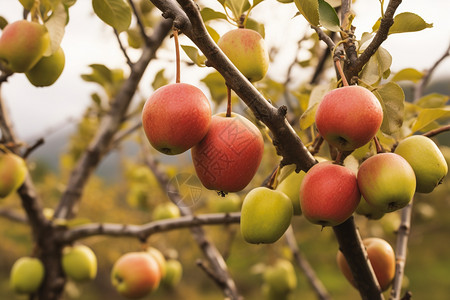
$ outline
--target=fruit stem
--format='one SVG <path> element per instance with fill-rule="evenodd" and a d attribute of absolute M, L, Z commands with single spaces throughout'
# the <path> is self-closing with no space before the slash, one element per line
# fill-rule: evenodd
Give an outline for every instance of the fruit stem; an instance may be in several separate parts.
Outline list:
<path fill-rule="evenodd" d="M 180 72 L 181 74 L 180 67 L 180 59 L 179 42 L 178 35 L 178 31 L 174 26 L 173 30 L 173 34 L 175 43 L 176 61 L 176 83 L 180 83 Z"/>
<path fill-rule="evenodd" d="M 373 139 L 375 144 L 377 153 L 383 153 L 384 151 L 384 150 L 379 141 L 377 137 L 375 136 Z"/>
<path fill-rule="evenodd" d="M 349 85 L 344 73 L 339 59 L 336 58 L 334 61 L 338 72 L 342 80 L 344 86 L 349 86 Z"/>
<path fill-rule="evenodd" d="M 227 85 L 226 84 L 227 88 L 227 106 L 226 117 L 231 117 L 231 106 L 232 108 L 231 99 L 231 88 Z"/>

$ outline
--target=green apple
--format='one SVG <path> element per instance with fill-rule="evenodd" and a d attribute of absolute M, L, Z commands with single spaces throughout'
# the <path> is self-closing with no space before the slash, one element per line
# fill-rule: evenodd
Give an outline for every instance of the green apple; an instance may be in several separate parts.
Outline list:
<path fill-rule="evenodd" d="M 182 277 L 183 271 L 183 267 L 179 260 L 173 259 L 168 259 L 166 262 L 166 274 L 162 278 L 161 284 L 169 288 L 174 288 L 180 281 Z"/>
<path fill-rule="evenodd" d="M 404 158 L 413 168 L 416 178 L 416 192 L 425 193 L 429 193 L 433 191 L 436 186 L 442 182 L 443 178 L 447 175 L 448 169 L 447 163 L 442 153 L 436 144 L 430 138 L 420 135 L 414 135 L 406 138 L 400 141 L 394 152 Z"/>
<path fill-rule="evenodd" d="M 382 107 L 376 96 L 367 89 L 360 86 L 346 86 L 332 90 L 325 95 L 317 108 L 315 119 L 317 128 L 322 137 L 330 144 L 342 151 L 350 151 L 360 147 L 368 143 L 377 133 L 382 123 L 383 117 L 383 112 Z"/>
<path fill-rule="evenodd" d="M 45 26 L 37 22 L 33 22 L 25 20 L 20 20 L 9 24 L 5 27 L 0 38 L 0 60 L 5 60 L 7 68 L 14 72 L 22 73 L 31 69 L 41 58 L 50 46 L 50 39 L 49 34 Z"/>
<path fill-rule="evenodd" d="M 357 174 L 358 186 L 363 197 L 370 205 L 382 212 L 388 213 L 404 207 L 410 202 L 414 194 L 416 187 L 416 180 L 414 171 L 408 162 L 404 158 L 397 154 L 393 153 L 380 153 L 370 157 L 361 164 Z"/>
<path fill-rule="evenodd" d="M 11 153 L 5 153 L 0 150 L 0 198 L 3 198 L 7 196 L 18 189 L 24 182 L 28 172 L 25 160 L 19 156 L 15 154 Z"/>
<path fill-rule="evenodd" d="M 221 36 L 217 43 L 218 45 L 224 53 L 242 74 L 251 81 L 253 82 L 261 80 L 265 75 L 268 69 L 269 63 L 269 57 L 263 37 L 256 31 L 249 29 L 239 28 L 229 31 L 222 36 Z"/>
<path fill-rule="evenodd" d="M 293 213 L 293 208 L 291 200 L 282 192 L 264 187 L 258 187 L 251 190 L 246 196 L 243 201 L 241 212 L 241 218 L 240 227 L 242 235 L 245 241 L 255 244 L 264 243 L 275 243 L 285 232 L 290 224 Z"/>
<path fill-rule="evenodd" d="M 180 211 L 178 207 L 174 203 L 170 202 L 165 202 L 157 205 L 154 209 L 152 215 L 153 220 L 158 220 L 176 218 L 180 216 Z"/>
<path fill-rule="evenodd" d="M 49 56 L 44 56 L 28 71 L 25 74 L 28 79 L 30 83 L 37 87 L 44 87 L 52 85 L 60 76 L 63 71 L 65 64 L 65 55 L 63 50 L 60 46 L 56 52 Z"/>
<path fill-rule="evenodd" d="M 63 270 L 67 277 L 77 282 L 81 282 L 85 281 L 92 280 L 96 277 L 97 271 L 97 258 L 94 252 L 88 247 L 86 245 L 78 244 L 79 245 L 69 246 L 64 248 L 62 258 L 62 266 Z"/>
<path fill-rule="evenodd" d="M 123 255 L 114 263 L 111 273 L 111 280 L 112 284 L 121 295 L 127 298 L 135 299 L 144 297 L 157 289 L 161 279 L 161 274 L 159 265 L 154 256 L 145 251 L 139 252 L 130 252 Z"/>
<path fill-rule="evenodd" d="M 282 294 L 293 291 L 297 286 L 297 279 L 295 270 L 291 262 L 285 259 L 277 259 L 274 264 L 267 267 L 263 274 L 264 281 L 274 293 L 278 294 Z"/>
<path fill-rule="evenodd" d="M 166 270 L 166 260 L 164 256 L 161 252 L 161 251 L 154 247 L 148 247 L 147 250 L 148 253 L 154 257 L 158 264 L 160 269 L 161 275 L 163 277 L 165 276 Z"/>
<path fill-rule="evenodd" d="M 45 273 L 44 265 L 38 258 L 28 257 L 20 257 L 13 265 L 10 274 L 10 286 L 14 292 L 21 294 L 29 294 L 33 293 L 37 291 L 41 285 L 43 281 Z"/>
<path fill-rule="evenodd" d="M 220 196 L 214 197 L 214 198 L 210 200 L 210 204 L 214 212 L 225 213 L 237 212 L 240 211 L 242 203 L 241 198 L 238 194 L 234 193 L 229 193 L 224 196 L 225 197 Z"/>
<path fill-rule="evenodd" d="M 301 210 L 299 198 L 301 184 L 305 175 L 304 171 L 297 172 L 293 171 L 293 172 L 289 174 L 286 178 L 277 185 L 276 190 L 283 192 L 287 196 L 288 196 L 291 201 L 293 205 L 293 209 L 294 215 L 301 215 Z"/>
<path fill-rule="evenodd" d="M 362 215 L 372 220 L 378 220 L 382 218 L 385 214 L 385 212 L 381 211 L 377 208 L 369 204 L 364 198 L 365 197 L 361 197 L 360 203 L 358 205 L 355 212 L 360 215 Z"/>

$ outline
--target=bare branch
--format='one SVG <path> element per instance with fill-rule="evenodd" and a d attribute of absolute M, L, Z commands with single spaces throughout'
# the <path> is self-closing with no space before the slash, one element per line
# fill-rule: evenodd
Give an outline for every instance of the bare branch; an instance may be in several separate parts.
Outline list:
<path fill-rule="evenodd" d="M 119 33 L 114 28 L 114 33 L 118 42 L 120 48 L 126 60 L 127 64 L 131 67 L 133 66 L 133 63 L 130 58 L 125 47 L 120 39 Z"/>
<path fill-rule="evenodd" d="M 0 209 L 0 217 L 2 217 L 6 219 L 20 223 L 28 223 L 28 221 L 25 215 L 19 213 L 10 209 L 4 208 L 5 209 Z"/>

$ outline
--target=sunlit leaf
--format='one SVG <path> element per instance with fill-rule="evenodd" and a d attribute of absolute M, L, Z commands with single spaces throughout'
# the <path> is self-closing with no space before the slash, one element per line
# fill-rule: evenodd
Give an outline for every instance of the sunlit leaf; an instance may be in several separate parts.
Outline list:
<path fill-rule="evenodd" d="M 217 43 L 220 37 L 220 36 L 215 29 L 210 26 L 206 25 L 205 26 L 209 34 L 213 40 Z"/>
<path fill-rule="evenodd" d="M 304 17 L 311 25 L 318 26 L 319 24 L 319 4 L 318 0 L 294 0 L 295 4 L 297 7 L 299 11 Z"/>
<path fill-rule="evenodd" d="M 430 124 L 435 121 L 442 118 L 446 118 L 450 117 L 450 106 L 445 106 L 447 107 L 439 108 L 435 108 L 423 109 L 419 114 L 411 129 L 412 133 L 419 131 L 423 129 Z"/>
<path fill-rule="evenodd" d="M 277 180 L 279 184 L 281 182 L 286 178 L 293 172 L 295 172 L 296 168 L 296 164 L 291 164 L 287 165 L 285 165 L 278 171 Z"/>
<path fill-rule="evenodd" d="M 131 9 L 127 2 L 123 0 L 92 0 L 92 5 L 95 13 L 102 21 L 116 29 L 119 33 L 128 29 L 131 23 L 131 19 L 132 15 Z"/>
<path fill-rule="evenodd" d="M 152 88 L 155 90 L 159 88 L 160 87 L 167 85 L 169 82 L 169 80 L 165 77 L 164 73 L 165 69 L 161 69 L 161 70 L 157 72 L 152 83 Z"/>
<path fill-rule="evenodd" d="M 392 62 L 392 58 L 390 54 L 387 50 L 380 46 L 377 51 L 369 60 L 364 67 L 362 71 L 361 76 L 362 81 L 368 84 L 373 85 L 377 84 L 381 79 L 385 77 L 386 72 L 388 71 L 390 67 Z"/>
<path fill-rule="evenodd" d="M 409 12 L 405 12 L 399 14 L 394 17 L 394 23 L 389 30 L 389 34 L 420 31 L 424 29 L 433 27 L 433 23 L 426 23 L 421 17 L 416 14 Z"/>
<path fill-rule="evenodd" d="M 265 35 L 265 27 L 263 23 L 260 23 L 255 20 L 251 18 L 248 18 L 246 24 L 245 23 L 245 28 L 251 29 L 257 31 L 264 39 Z"/>
<path fill-rule="evenodd" d="M 225 14 L 221 12 L 218 12 L 208 7 L 204 7 L 201 11 L 201 15 L 203 19 L 204 22 L 215 19 L 224 19 L 226 20 L 227 18 Z"/>
<path fill-rule="evenodd" d="M 195 47 L 186 45 L 181 45 L 181 47 L 191 60 L 197 65 L 202 67 L 205 66 L 206 57 L 204 55 L 200 54 L 199 50 Z"/>
<path fill-rule="evenodd" d="M 426 108 L 441 108 L 445 106 L 449 99 L 449 97 L 450 96 L 437 93 L 431 93 L 419 99 L 416 104 L 421 107 Z"/>
<path fill-rule="evenodd" d="M 206 84 L 206 85 L 210 91 L 211 96 L 213 101 L 218 104 L 219 104 L 224 100 L 226 99 L 227 95 L 227 90 L 226 86 L 225 81 L 221 74 L 216 71 L 215 71 L 211 73 L 210 73 L 204 77 L 201 81 Z"/>
<path fill-rule="evenodd" d="M 381 131 L 386 134 L 391 134 L 397 132 L 401 127 L 403 123 L 404 113 L 404 102 L 405 96 L 403 91 L 401 87 L 397 84 L 393 82 L 388 82 L 388 83 L 378 88 L 374 93 L 380 101 L 382 105 L 383 109 L 383 121 L 381 127 Z"/>
<path fill-rule="evenodd" d="M 225 0 L 225 4 L 231 11 L 236 20 L 238 20 L 244 12 L 250 8 L 250 4 L 248 0 Z"/>
<path fill-rule="evenodd" d="M 404 69 L 403 69 L 398 72 L 393 76 L 392 81 L 398 82 L 399 81 L 405 81 L 403 80 L 411 81 L 415 83 L 416 83 L 420 80 L 421 80 L 424 74 L 421 72 L 413 68 L 406 68 Z"/>
<path fill-rule="evenodd" d="M 65 26 L 67 22 L 68 15 L 65 7 L 60 3 L 57 7 L 53 12 L 49 19 L 44 23 L 49 33 L 50 37 L 51 46 L 44 55 L 48 56 L 56 52 L 59 48 L 65 33 Z"/>
<path fill-rule="evenodd" d="M 313 105 L 308 107 L 306 111 L 302 114 L 299 121 L 300 129 L 304 130 L 310 127 L 315 121 L 315 116 L 319 103 L 314 103 Z"/>
<path fill-rule="evenodd" d="M 319 12 L 320 24 L 326 28 L 327 29 L 331 31 L 337 32 L 340 31 L 340 22 L 336 12 L 334 8 L 324 0 L 319 0 Z"/>

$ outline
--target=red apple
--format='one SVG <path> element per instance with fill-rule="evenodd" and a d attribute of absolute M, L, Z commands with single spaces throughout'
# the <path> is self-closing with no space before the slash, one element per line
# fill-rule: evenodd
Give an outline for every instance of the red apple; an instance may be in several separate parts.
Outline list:
<path fill-rule="evenodd" d="M 8 24 L 4 29 L 2 35 L 0 38 L 0 60 L 5 60 L 7 68 L 14 72 L 25 72 L 32 68 L 41 58 L 46 51 L 50 46 L 50 38 L 45 26 L 39 23 L 25 20 L 21 20 Z"/>
<path fill-rule="evenodd" d="M 370 141 L 376 134 L 382 124 L 383 116 L 382 106 L 376 97 L 368 90 L 359 86 L 345 86 L 329 92 L 324 96 L 317 109 L 315 119 L 317 128 L 322 137 L 330 144 L 342 151 L 351 151 L 364 145 Z"/>
<path fill-rule="evenodd" d="M 225 192 L 237 192 L 245 188 L 254 176 L 258 168 L 262 158 L 264 147 L 264 140 L 259 130 L 254 124 L 244 117 L 233 112 L 230 117 L 226 117 L 225 113 L 217 114 L 212 117 L 210 129 L 203 140 L 198 144 L 192 148 L 192 157 L 197 175 L 202 183 L 207 189 Z"/>
<path fill-rule="evenodd" d="M 222 36 L 221 36 L 217 43 L 220 48 L 242 74 L 251 81 L 254 82 L 262 79 L 267 72 L 269 64 L 269 57 L 263 37 L 256 31 L 249 29 L 239 28 L 229 31 Z"/>
<path fill-rule="evenodd" d="M 192 85 L 184 83 L 174 83 L 162 87 L 156 90 L 149 98 L 144 105 L 142 113 L 142 119 L 143 129 L 151 145 L 160 152 L 170 155 L 174 155 L 182 153 L 198 143 L 207 134 L 211 119 L 211 110 L 209 101 L 202 91 L 198 88 Z"/>
<path fill-rule="evenodd" d="M 306 174 L 300 187 L 300 204 L 303 215 L 312 223 L 324 226 L 335 226 L 347 220 L 353 213 L 356 209 L 361 198 L 357 183 L 356 175 L 348 168 L 328 162 L 320 162 L 312 167 Z"/>
<path fill-rule="evenodd" d="M 152 254 L 143 251 L 141 252 L 133 252 L 127 253 L 120 257 L 115 263 L 112 269 L 111 276 L 112 284 L 121 295 L 128 298 L 137 299 L 145 296 L 158 288 L 161 278 L 161 271 L 158 263 Z"/>
<path fill-rule="evenodd" d="M 391 283 L 395 275 L 395 267 L 396 261 L 394 251 L 388 242 L 380 238 L 364 238 L 363 243 L 366 248 L 369 260 L 381 289 L 383 291 L 387 290 Z M 344 256 L 340 250 L 337 254 L 337 262 L 341 271 L 350 283 L 356 288 L 356 285 L 352 273 Z"/>
<path fill-rule="evenodd" d="M 416 180 L 414 171 L 408 162 L 402 157 L 394 153 L 381 153 L 370 157 L 360 165 L 357 176 L 359 189 L 365 200 L 373 207 L 382 212 L 388 213 L 399 209 L 407 205 L 411 200 L 414 194 L 416 187 Z"/>

